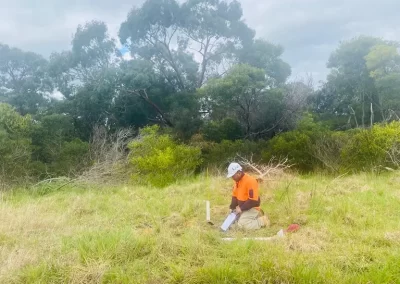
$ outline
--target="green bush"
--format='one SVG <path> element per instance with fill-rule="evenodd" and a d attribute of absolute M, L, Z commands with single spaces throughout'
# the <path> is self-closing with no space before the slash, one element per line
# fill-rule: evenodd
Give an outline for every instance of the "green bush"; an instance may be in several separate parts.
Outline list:
<path fill-rule="evenodd" d="M 74 137 L 74 127 L 72 118 L 66 115 L 58 114 L 52 114 L 40 117 L 37 121 L 33 130 L 32 137 L 32 143 L 34 146 L 33 159 L 45 163 L 50 164 L 56 160 L 57 160 L 64 141 L 71 141 Z"/>
<path fill-rule="evenodd" d="M 263 152 L 263 159 L 268 160 L 273 157 L 288 157 L 291 163 L 296 165 L 297 169 L 304 171 L 310 171 L 318 169 L 328 170 L 330 172 L 360 171 L 381 169 L 385 167 L 396 168 L 400 167 L 400 122 L 393 122 L 389 124 L 377 124 L 371 129 L 357 129 L 345 131 L 330 131 L 306 117 L 299 125 L 296 130 L 280 134 L 269 141 L 268 150 Z"/>
<path fill-rule="evenodd" d="M 218 169 L 223 168 L 225 169 L 229 163 L 236 159 L 238 154 L 243 157 L 248 158 L 252 156 L 254 161 L 257 162 L 261 161 L 261 152 L 267 147 L 267 142 L 263 140 L 256 141 L 244 140 L 239 140 L 233 141 L 227 140 L 223 140 L 219 143 L 207 141 L 205 141 L 202 135 L 198 134 L 193 136 L 190 142 L 191 145 L 201 148 L 203 160 L 202 168 L 216 168 Z"/>
<path fill-rule="evenodd" d="M 233 141 L 224 140 L 220 143 L 211 144 L 213 145 L 204 151 L 204 158 L 206 166 L 226 167 L 231 162 L 237 159 L 238 155 L 245 158 L 252 158 L 255 162 L 259 162 L 261 159 L 261 152 L 266 146 L 266 142 L 262 140 L 260 141 L 239 140 Z"/>
<path fill-rule="evenodd" d="M 398 167 L 397 162 L 398 158 L 400 160 L 399 154 L 397 149 L 395 149 L 400 143 L 400 122 L 393 122 L 389 124 L 376 125 L 371 129 L 367 129 L 355 130 L 351 132 L 351 137 L 349 143 L 341 150 L 342 166 L 343 170 L 351 170 L 358 171 L 375 169 L 379 167 Z M 390 152 L 393 155 L 390 157 Z"/>
<path fill-rule="evenodd" d="M 87 156 L 89 149 L 89 144 L 86 142 L 84 142 L 77 138 L 69 142 L 63 142 L 63 143 L 58 156 L 58 159 L 54 161 L 51 165 L 51 170 L 54 174 L 58 176 L 63 175 L 68 175 L 78 173 L 86 166 L 88 161 Z"/>
<path fill-rule="evenodd" d="M 267 161 L 274 157 L 283 158 L 287 157 L 290 161 L 290 163 L 294 164 L 297 169 L 304 171 L 310 171 L 321 166 L 321 162 L 313 155 L 313 146 L 319 138 L 325 136 L 329 131 L 319 123 L 315 123 L 313 118 L 310 114 L 306 114 L 304 118 L 299 122 L 296 130 L 286 132 L 276 136 L 269 141 L 268 149 L 263 152 L 263 159 Z"/>
<path fill-rule="evenodd" d="M 88 143 L 84 142 L 77 138 L 75 138 L 74 127 L 72 118 L 68 116 L 59 114 L 53 114 L 41 117 L 37 122 L 32 133 L 32 143 L 34 147 L 33 155 L 35 175 L 40 178 L 60 176 L 66 176 L 80 172 L 87 161 L 86 157 L 88 152 L 89 147 Z"/>
<path fill-rule="evenodd" d="M 341 150 L 348 144 L 352 134 L 348 131 L 329 131 L 317 138 L 315 142 L 311 145 L 311 152 L 314 157 L 322 164 L 322 169 L 332 173 L 338 173 L 342 167 Z"/>
<path fill-rule="evenodd" d="M 7 179 L 8 181 L 13 182 L 30 175 L 30 167 L 32 148 L 30 136 L 32 128 L 31 116 L 22 116 L 19 114 L 8 104 L 0 103 L 0 175 L 3 180 Z"/>
<path fill-rule="evenodd" d="M 146 127 L 140 130 L 139 138 L 129 144 L 130 154 L 130 161 L 134 169 L 133 177 L 137 182 L 148 183 L 156 187 L 164 187 L 186 176 L 192 175 L 197 167 L 201 164 L 201 152 L 200 148 L 196 147 L 179 144 L 173 140 L 171 136 L 167 134 L 160 134 L 158 125 L 157 126 Z"/>
<path fill-rule="evenodd" d="M 218 121 L 212 121 L 204 125 L 202 132 L 206 140 L 215 142 L 219 143 L 224 140 L 231 140 L 233 141 L 239 139 L 243 136 L 243 132 L 239 123 L 231 118 L 225 118 L 224 120 Z"/>
<path fill-rule="evenodd" d="M 316 166 L 317 160 L 312 156 L 311 151 L 312 142 L 310 137 L 307 134 L 297 130 L 294 131 L 286 132 L 271 139 L 268 151 L 263 152 L 263 159 L 267 161 L 274 157 L 283 158 L 288 157 L 291 163 L 295 164 L 296 168 L 307 171 L 311 170 Z"/>

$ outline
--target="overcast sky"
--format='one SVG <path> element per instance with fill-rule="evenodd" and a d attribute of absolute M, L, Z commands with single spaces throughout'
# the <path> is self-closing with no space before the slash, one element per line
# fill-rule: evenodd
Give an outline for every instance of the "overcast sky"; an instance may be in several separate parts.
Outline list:
<path fill-rule="evenodd" d="M 249 26 L 257 31 L 257 36 L 282 45 L 285 49 L 284 58 L 292 67 L 292 77 L 303 77 L 307 74 L 311 74 L 316 82 L 325 79 L 327 70 L 325 66 L 330 53 L 336 48 L 340 41 L 349 39 L 355 36 L 363 34 L 376 36 L 392 40 L 400 40 L 400 0 L 241 0 L 245 19 Z M 78 24 L 83 24 L 88 21 L 95 19 L 104 21 L 108 24 L 111 34 L 116 37 L 120 23 L 124 21 L 128 12 L 132 6 L 141 4 L 143 0 L 0 0 L 0 42 L 42 54 L 47 56 L 53 51 L 59 51 L 68 49 L 73 34 Z"/>

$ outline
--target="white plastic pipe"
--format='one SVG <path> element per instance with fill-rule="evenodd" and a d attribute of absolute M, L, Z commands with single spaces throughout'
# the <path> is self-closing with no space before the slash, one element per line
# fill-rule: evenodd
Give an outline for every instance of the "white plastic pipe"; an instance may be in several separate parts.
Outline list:
<path fill-rule="evenodd" d="M 255 237 L 253 238 L 243 238 L 239 239 L 235 238 L 222 238 L 222 240 L 227 241 L 243 240 L 247 240 L 262 241 L 268 241 L 276 239 L 276 237 Z"/>
<path fill-rule="evenodd" d="M 222 238 L 223 241 L 230 241 L 243 240 L 247 240 L 264 241 L 270 241 L 278 239 L 284 237 L 284 232 L 282 228 L 275 236 L 269 237 L 263 237 L 243 238 L 237 239 L 239 238 Z"/>

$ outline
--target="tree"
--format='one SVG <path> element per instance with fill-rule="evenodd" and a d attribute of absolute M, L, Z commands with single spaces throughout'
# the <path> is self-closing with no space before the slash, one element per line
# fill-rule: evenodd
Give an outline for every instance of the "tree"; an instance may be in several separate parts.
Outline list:
<path fill-rule="evenodd" d="M 373 47 L 369 53 L 365 58 L 367 67 L 370 73 L 370 76 L 374 79 L 380 95 L 379 94 L 382 116 L 385 121 L 393 119 L 398 119 L 400 115 L 400 56 L 397 50 L 397 46 L 393 44 L 381 44 Z"/>
<path fill-rule="evenodd" d="M 35 113 L 46 105 L 49 100 L 47 95 L 52 91 L 50 82 L 48 79 L 46 72 L 47 61 L 40 55 L 30 52 L 25 52 L 16 48 L 11 48 L 7 45 L 0 44 L 0 100 L 12 104 L 20 114 L 25 114 L 29 113 L 31 114 Z"/>
<path fill-rule="evenodd" d="M 21 116 L 10 104 L 0 103 L 0 179 L 7 179 L 11 180 L 21 178 L 29 175 L 30 167 L 32 146 L 30 136 L 32 128 L 32 121 L 30 115 Z"/>
<path fill-rule="evenodd" d="M 255 138 L 265 134 L 274 128 L 273 122 L 277 120 L 281 117 L 283 104 L 283 94 L 278 90 L 267 90 L 267 81 L 263 70 L 247 65 L 235 65 L 223 78 L 210 80 L 206 86 L 199 91 L 204 104 L 204 109 L 208 110 L 211 119 L 216 121 L 229 117 L 238 120 L 241 126 L 245 137 L 250 138 Z"/>
<path fill-rule="evenodd" d="M 143 60 L 134 60 L 122 63 L 119 71 L 118 80 L 118 98 L 127 98 L 125 96 L 136 97 L 136 99 L 131 98 L 130 101 L 138 99 L 145 104 L 145 109 L 148 114 L 148 119 L 165 124 L 169 126 L 173 126 L 172 122 L 167 114 L 164 110 L 166 106 L 166 100 L 173 90 L 165 85 L 162 79 L 154 70 L 153 65 L 151 62 Z"/>
<path fill-rule="evenodd" d="M 158 73 L 162 75 L 168 83 L 179 91 L 191 91 L 203 85 L 207 78 L 219 72 L 219 66 L 223 59 L 224 54 L 228 51 L 228 46 L 239 45 L 246 41 L 251 40 L 254 36 L 254 32 L 247 27 L 242 20 L 242 10 L 238 1 L 233 1 L 229 4 L 219 0 L 189 0 L 180 6 L 176 0 L 147 0 L 140 9 L 133 9 L 129 14 L 127 19 L 121 26 L 119 34 L 122 43 L 128 45 L 132 55 L 152 61 Z M 197 62 L 194 57 L 198 58 Z"/>
<path fill-rule="evenodd" d="M 83 140 L 88 140 L 93 127 L 97 124 L 106 126 L 110 129 L 111 125 L 115 124 L 115 120 L 112 116 L 112 112 L 114 101 L 116 95 L 118 83 L 117 72 L 119 75 L 119 61 L 116 51 L 116 45 L 115 40 L 110 37 L 106 24 L 98 21 L 93 21 L 78 27 L 72 41 L 72 50 L 59 53 L 53 53 L 50 58 L 50 62 L 48 70 L 52 77 L 56 89 L 61 92 L 66 100 L 62 101 L 58 107 L 58 111 L 71 115 L 74 119 L 75 126 L 78 130 L 79 135 Z"/>
<path fill-rule="evenodd" d="M 78 88 L 76 94 L 69 100 L 63 102 L 61 109 L 64 113 L 71 115 L 74 119 L 75 126 L 79 132 L 79 137 L 87 142 L 94 126 L 97 125 L 102 125 L 110 130 L 115 120 L 112 116 L 113 107 L 116 91 L 117 81 L 116 72 L 111 69 L 108 70 L 105 70 L 101 76 L 102 80 L 98 82 L 96 81 L 89 82 Z"/>
<path fill-rule="evenodd" d="M 275 45 L 261 39 L 257 39 L 250 43 L 247 43 L 244 47 L 237 50 L 237 61 L 240 63 L 247 64 L 264 70 L 267 76 L 268 80 L 268 86 L 275 87 L 284 84 L 291 73 L 291 69 L 289 64 L 283 61 L 280 57 L 284 51 L 283 47 Z"/>
<path fill-rule="evenodd" d="M 206 124 L 204 126 L 202 130 L 204 137 L 209 141 L 220 143 L 224 140 L 229 140 L 231 141 L 240 140 L 244 135 L 242 128 L 239 122 L 232 118 L 226 118 L 220 121 L 210 121 Z"/>
<path fill-rule="evenodd" d="M 280 124 L 281 130 L 291 130 L 295 128 L 299 120 L 303 118 L 304 112 L 310 110 L 309 105 L 310 100 L 314 94 L 313 82 L 311 76 L 306 80 L 293 81 L 288 83 L 283 87 L 284 97 L 283 118 Z"/>
<path fill-rule="evenodd" d="M 75 95 L 79 88 L 86 83 L 100 83 L 107 74 L 108 69 L 116 67 L 116 63 L 118 63 L 118 58 L 116 55 L 116 44 L 114 39 L 109 36 L 107 25 L 103 22 L 97 21 L 87 22 L 84 26 L 79 25 L 74 35 L 72 42 L 72 50 L 59 53 L 53 53 L 50 57 L 50 61 L 48 70 L 55 84 L 55 88 L 59 91 L 68 99 Z"/>
<path fill-rule="evenodd" d="M 331 54 L 327 66 L 331 69 L 331 73 L 328 75 L 327 82 L 320 91 L 316 99 L 317 103 L 316 109 L 319 111 L 331 113 L 339 118 L 344 117 L 348 117 L 348 123 L 356 127 L 360 126 L 365 127 L 371 123 L 367 123 L 368 115 L 371 119 L 374 110 L 379 110 L 379 115 L 375 115 L 375 122 L 382 120 L 381 109 L 378 91 L 367 67 L 365 58 L 374 46 L 384 42 L 380 39 L 371 37 L 361 36 L 346 42 L 341 43 L 337 50 Z"/>

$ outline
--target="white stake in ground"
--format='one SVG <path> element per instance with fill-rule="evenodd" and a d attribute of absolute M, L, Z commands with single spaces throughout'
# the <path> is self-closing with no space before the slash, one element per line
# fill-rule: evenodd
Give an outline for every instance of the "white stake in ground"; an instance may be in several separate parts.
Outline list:
<path fill-rule="evenodd" d="M 211 222 L 210 211 L 210 201 L 206 201 L 206 220 L 208 224 L 213 225 L 214 225 L 212 221 Z"/>

